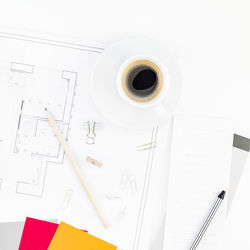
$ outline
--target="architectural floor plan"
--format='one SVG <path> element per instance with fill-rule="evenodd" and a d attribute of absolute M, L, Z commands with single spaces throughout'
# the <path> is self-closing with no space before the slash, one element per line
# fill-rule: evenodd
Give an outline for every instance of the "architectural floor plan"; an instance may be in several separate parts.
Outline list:
<path fill-rule="evenodd" d="M 64 71 L 46 72 L 40 71 L 33 65 L 26 65 L 18 63 L 12 63 L 10 71 L 10 84 L 23 85 L 29 91 L 29 97 L 21 97 L 20 104 L 20 113 L 17 126 L 16 138 L 14 148 L 14 153 L 21 158 L 25 155 L 29 155 L 28 160 L 28 170 L 30 174 L 30 180 L 18 180 L 17 185 L 16 192 L 22 194 L 42 196 L 48 164 L 53 163 L 62 164 L 64 155 L 58 142 L 54 136 L 48 124 L 47 118 L 45 116 L 44 107 L 47 107 L 54 114 L 64 136 L 67 138 L 76 85 L 77 73 L 75 72 Z M 50 90 L 50 94 L 44 93 L 44 89 Z M 43 75 L 50 76 L 46 79 Z M 60 95 L 55 95 L 55 93 L 60 93 Z"/>
<path fill-rule="evenodd" d="M 47 169 L 49 165 L 56 164 L 59 168 L 63 163 L 64 157 L 64 153 L 50 128 L 44 110 L 46 106 L 53 114 L 64 136 L 67 138 L 68 134 L 76 90 L 78 72 L 71 69 L 58 60 L 55 55 L 66 48 L 73 51 L 77 49 L 84 51 L 88 57 L 93 57 L 101 52 L 100 48 L 91 47 L 68 43 L 64 44 L 56 41 L 28 36 L 20 36 L 13 34 L 4 32 L 0 34 L 1 57 L 0 58 L 1 102 L 0 100 L 2 114 L 8 114 L 8 118 L 0 125 L 2 137 L 0 137 L 0 147 L 5 154 L 2 158 L 3 163 L 0 169 L 0 175 L 1 185 L 8 187 L 10 183 L 5 185 L 11 178 L 13 187 L 15 178 L 15 193 L 24 195 L 42 197 L 46 178 Z M 11 175 L 8 168 L 3 168 L 7 161 L 13 169 L 13 175 Z M 46 54 L 49 61 L 45 64 L 43 60 Z M 55 58 L 49 59 L 51 50 Z M 15 126 L 15 139 L 13 136 Z M 39 43 L 39 49 L 36 48 Z M 11 153 L 11 157 L 7 156 Z M 18 169 L 15 168 L 16 164 Z"/>
<path fill-rule="evenodd" d="M 40 38 L 30 34 L 16 34 L 8 32 L 0 32 L 0 113 L 1 117 L 0 128 L 0 222 L 24 220 L 26 216 L 38 218 L 56 218 L 63 220 L 80 228 L 85 228 L 97 236 L 117 245 L 124 250 L 140 250 L 145 249 L 147 207 L 150 203 L 149 198 L 151 176 L 154 174 L 153 165 L 156 160 L 155 154 L 161 147 L 154 147 L 138 152 L 137 147 L 144 144 L 153 145 L 158 139 L 159 127 L 139 132 L 123 130 L 112 125 L 98 111 L 91 97 L 90 85 L 92 70 L 98 57 L 104 50 L 102 46 L 69 41 L 65 42 L 47 37 Z M 50 127 L 45 112 L 45 107 L 52 113 L 63 135 L 66 139 L 72 151 L 108 220 L 112 226 L 107 230 L 102 227 L 84 191 L 80 185 L 62 149 Z M 86 121 L 97 121 L 95 145 L 86 144 Z M 86 162 L 86 156 L 94 156 L 104 164 L 101 168 Z"/>

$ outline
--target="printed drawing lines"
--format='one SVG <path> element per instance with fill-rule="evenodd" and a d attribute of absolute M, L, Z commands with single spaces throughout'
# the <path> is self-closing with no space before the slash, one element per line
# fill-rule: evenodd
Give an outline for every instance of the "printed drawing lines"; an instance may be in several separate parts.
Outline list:
<path fill-rule="evenodd" d="M 76 87 L 77 73 L 64 70 L 60 72 L 45 72 L 50 76 L 44 79 L 44 72 L 37 69 L 33 66 L 14 63 L 12 63 L 11 71 L 15 73 L 29 74 L 32 78 L 26 77 L 25 82 L 28 95 L 21 100 L 20 111 L 17 128 L 14 149 L 14 153 L 27 158 L 29 162 L 27 165 L 29 175 L 25 180 L 18 180 L 16 188 L 16 193 L 21 194 L 42 197 L 45 183 L 48 164 L 63 164 L 64 153 L 59 143 L 50 128 L 44 109 L 45 107 L 49 109 L 54 116 L 63 135 L 67 137 L 69 128 Z M 43 89 L 47 90 L 44 95 Z M 16 67 L 13 71 L 13 65 Z"/>

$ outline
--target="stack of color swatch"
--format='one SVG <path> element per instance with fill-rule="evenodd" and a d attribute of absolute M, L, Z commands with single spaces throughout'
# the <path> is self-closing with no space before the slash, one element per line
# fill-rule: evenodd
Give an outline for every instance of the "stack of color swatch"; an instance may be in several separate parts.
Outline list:
<path fill-rule="evenodd" d="M 84 250 L 116 250 L 117 247 L 102 240 L 91 235 L 86 231 L 78 229 L 63 222 L 58 225 L 58 224 L 46 221 L 39 220 L 31 218 L 27 218 L 25 222 L 22 235 L 20 244 L 18 249 L 21 250 Z"/>

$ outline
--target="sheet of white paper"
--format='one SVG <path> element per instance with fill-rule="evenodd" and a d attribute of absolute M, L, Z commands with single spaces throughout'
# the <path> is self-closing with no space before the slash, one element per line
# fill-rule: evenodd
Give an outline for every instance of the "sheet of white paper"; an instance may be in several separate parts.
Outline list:
<path fill-rule="evenodd" d="M 159 162 L 166 142 L 159 143 L 159 138 L 165 138 L 164 130 L 157 127 L 148 130 L 136 131 L 117 128 L 108 122 L 97 110 L 90 95 L 89 85 L 92 68 L 98 57 L 103 50 L 102 46 L 91 44 L 82 44 L 52 39 L 46 36 L 37 37 L 32 34 L 19 35 L 4 31 L 0 33 L 0 114 L 2 119 L 0 125 L 0 222 L 24 220 L 26 216 L 41 218 L 57 218 L 65 221 L 77 227 L 86 229 L 93 234 L 116 245 L 123 250 L 148 250 L 150 227 L 146 227 L 146 209 L 150 203 L 149 196 L 151 177 L 155 173 L 162 173 L 163 162 Z M 87 197 L 50 128 L 44 112 L 46 106 L 55 117 L 75 156 L 82 169 L 85 177 L 110 223 L 110 229 L 104 229 Z M 97 122 L 95 144 L 90 146 L 85 143 L 88 131 L 87 124 L 90 119 Z M 156 141 L 158 146 L 149 150 L 138 152 L 136 148 L 140 145 Z M 85 161 L 89 155 L 102 162 L 103 166 L 99 168 Z M 158 163 L 154 164 L 156 158 Z"/>
<path fill-rule="evenodd" d="M 238 186 L 239 185 L 246 162 L 247 161 L 248 153 L 247 151 L 234 147 L 233 146 L 232 154 L 232 158 L 231 173 L 229 190 L 228 205 L 228 210 L 230 209 L 234 199 L 235 193 L 237 192 Z"/>
<path fill-rule="evenodd" d="M 249 194 L 250 186 L 250 158 L 248 154 L 248 158 L 244 168 L 239 186 L 236 193 L 231 207 L 229 211 L 227 227 L 227 231 L 225 239 L 225 250 L 233 250 L 237 249 L 244 250 L 249 250 L 250 248 L 249 228 L 250 222 L 250 198 Z"/>
<path fill-rule="evenodd" d="M 169 194 L 167 203 L 165 241 L 164 250 L 185 250 L 190 248 L 194 240 L 218 196 L 222 189 L 228 190 L 233 135 L 231 127 L 228 121 L 217 119 L 176 116 L 174 122 L 171 158 L 170 167 Z M 208 250 L 215 249 L 220 250 L 220 239 L 222 235 L 227 206 L 227 202 L 225 199 L 220 208 L 200 244 L 199 249 Z"/>

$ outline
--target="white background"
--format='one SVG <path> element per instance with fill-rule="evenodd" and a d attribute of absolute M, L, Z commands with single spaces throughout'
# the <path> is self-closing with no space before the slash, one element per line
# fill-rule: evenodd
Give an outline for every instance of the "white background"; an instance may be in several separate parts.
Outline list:
<path fill-rule="evenodd" d="M 191 0 L 187 1 L 183 0 L 150 0 L 126 0 L 122 1 L 116 0 L 91 0 L 87 1 L 81 0 L 15 0 L 0 0 L 0 25 L 43 33 L 60 35 L 65 37 L 69 36 L 107 44 L 126 37 L 142 35 L 152 37 L 166 43 L 176 56 L 180 64 L 183 76 L 183 95 L 177 111 L 179 113 L 229 116 L 235 121 L 235 132 L 250 137 L 250 1 L 245 0 Z"/>
<path fill-rule="evenodd" d="M 250 117 L 247 113 L 250 105 L 250 17 L 250 2 L 246 0 L 193 0 L 189 1 L 181 0 L 164 1 L 160 0 L 128 0 L 124 1 L 114 0 L 99 1 L 95 0 L 67 0 L 10 0 L 6 1 L 2 0 L 0 4 L 0 24 L 44 33 L 57 34 L 64 36 L 80 37 L 86 40 L 109 43 L 126 37 L 143 35 L 158 39 L 171 45 L 171 49 L 176 55 L 182 67 L 184 83 L 184 91 L 179 111 L 187 113 L 224 114 L 231 115 L 235 118 L 237 131 L 242 134 L 250 135 Z"/>

